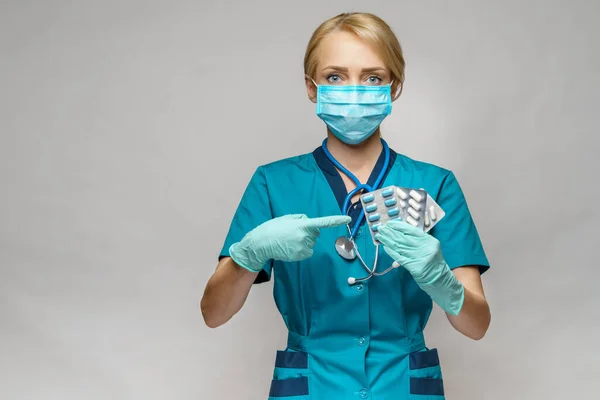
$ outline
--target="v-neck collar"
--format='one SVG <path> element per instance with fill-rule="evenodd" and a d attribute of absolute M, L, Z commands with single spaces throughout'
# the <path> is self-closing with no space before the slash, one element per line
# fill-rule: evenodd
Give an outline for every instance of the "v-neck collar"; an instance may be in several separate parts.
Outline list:
<path fill-rule="evenodd" d="M 338 203 L 340 210 L 343 210 L 343 206 L 345 199 L 348 194 L 345 184 L 340 174 L 333 163 L 329 159 L 320 145 L 312 153 L 317 164 L 323 173 Z M 367 184 L 373 186 L 383 168 L 385 160 L 385 151 L 382 149 L 377 161 L 368 179 Z M 360 214 L 362 207 L 359 200 L 351 205 L 348 214 L 354 223 Z M 382 185 L 396 160 L 397 153 L 390 149 L 390 156 L 388 166 L 381 181 Z"/>

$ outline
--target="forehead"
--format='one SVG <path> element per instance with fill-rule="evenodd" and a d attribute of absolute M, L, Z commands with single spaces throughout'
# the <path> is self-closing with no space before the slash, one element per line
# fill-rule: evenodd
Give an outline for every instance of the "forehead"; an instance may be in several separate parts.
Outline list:
<path fill-rule="evenodd" d="M 318 69 L 321 69 L 329 65 L 333 65 L 346 67 L 350 69 L 355 68 L 359 69 L 364 68 L 379 67 L 387 69 L 383 60 L 378 53 L 376 47 L 360 38 L 356 35 L 350 32 L 342 31 L 337 31 L 329 34 L 323 39 L 318 49 Z"/>

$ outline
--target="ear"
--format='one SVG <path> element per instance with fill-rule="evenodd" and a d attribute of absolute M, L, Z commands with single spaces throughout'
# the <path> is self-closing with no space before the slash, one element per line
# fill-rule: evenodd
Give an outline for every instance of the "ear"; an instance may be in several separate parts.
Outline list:
<path fill-rule="evenodd" d="M 307 75 L 305 75 L 305 82 L 308 98 L 314 103 L 318 102 L 317 101 L 317 89 L 311 78 Z"/>

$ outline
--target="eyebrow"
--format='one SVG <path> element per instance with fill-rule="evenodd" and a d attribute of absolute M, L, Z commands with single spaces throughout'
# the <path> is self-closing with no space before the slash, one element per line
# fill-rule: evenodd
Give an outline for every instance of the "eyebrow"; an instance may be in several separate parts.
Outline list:
<path fill-rule="evenodd" d="M 325 70 L 330 69 L 342 71 L 347 72 L 349 68 L 345 67 L 332 65 L 324 68 L 322 69 Z M 368 68 L 364 68 L 360 71 L 365 72 L 385 71 L 385 68 L 379 67 L 372 67 Z"/>

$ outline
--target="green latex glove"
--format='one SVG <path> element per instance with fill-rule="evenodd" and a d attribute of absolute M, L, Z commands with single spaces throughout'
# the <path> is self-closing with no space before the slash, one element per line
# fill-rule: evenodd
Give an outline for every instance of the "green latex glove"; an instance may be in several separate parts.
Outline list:
<path fill-rule="evenodd" d="M 232 259 L 240 266 L 252 272 L 259 272 L 269 260 L 292 261 L 300 261 L 312 256 L 316 240 L 320 233 L 320 228 L 334 227 L 348 224 L 352 219 L 348 216 L 331 216 L 316 218 L 310 218 L 302 214 L 293 214 L 275 218 L 260 225 L 245 235 L 241 241 L 230 246 L 229 252 Z"/>
<path fill-rule="evenodd" d="M 464 302 L 464 287 L 456 278 L 444 259 L 439 242 L 436 238 L 405 222 L 394 220 L 379 228 L 376 237 L 383 245 L 385 252 L 409 272 L 420 287 L 446 312 L 453 315 L 458 315 Z"/>

